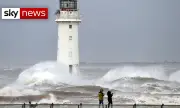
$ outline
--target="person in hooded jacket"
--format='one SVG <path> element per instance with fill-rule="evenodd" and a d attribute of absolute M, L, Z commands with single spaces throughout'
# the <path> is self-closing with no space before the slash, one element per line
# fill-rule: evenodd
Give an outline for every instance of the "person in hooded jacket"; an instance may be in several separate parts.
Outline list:
<path fill-rule="evenodd" d="M 112 94 L 111 91 L 109 91 L 107 92 L 108 100 L 108 108 L 109 108 L 111 104 L 111 108 L 112 108 L 113 101 L 112 103 L 113 92 Z"/>
<path fill-rule="evenodd" d="M 99 94 L 98 92 L 99 102 L 99 108 L 100 108 L 101 103 L 103 107 L 104 108 L 104 102 L 103 104 L 104 96 L 103 89 L 101 87 Z"/>

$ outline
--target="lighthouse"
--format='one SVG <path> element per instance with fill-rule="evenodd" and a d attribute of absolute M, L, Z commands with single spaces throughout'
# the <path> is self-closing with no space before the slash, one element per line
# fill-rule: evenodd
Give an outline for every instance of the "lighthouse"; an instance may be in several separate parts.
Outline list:
<path fill-rule="evenodd" d="M 65 64 L 68 68 L 69 72 L 72 73 L 75 68 L 79 67 L 79 50 L 78 33 L 78 27 L 81 21 L 80 16 L 79 10 L 78 8 L 78 4 L 77 0 L 60 0 L 59 8 L 56 13 L 56 21 L 58 25 L 58 39 L 57 62 L 59 62 Z"/>

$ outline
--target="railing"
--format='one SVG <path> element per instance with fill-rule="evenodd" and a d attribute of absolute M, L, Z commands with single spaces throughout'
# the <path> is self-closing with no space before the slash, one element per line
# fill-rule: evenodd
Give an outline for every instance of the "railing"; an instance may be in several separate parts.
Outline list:
<path fill-rule="evenodd" d="M 57 11 L 56 14 L 56 19 L 59 20 L 57 19 L 62 20 L 64 19 L 65 20 L 71 19 L 76 20 L 80 20 L 80 15 L 79 11 Z"/>
<path fill-rule="evenodd" d="M 0 104 L 0 108 L 108 108 L 108 105 L 100 106 L 97 104 L 55 104 L 51 103 L 53 104 L 30 104 L 32 105 L 26 104 Z M 180 105 L 163 105 L 165 104 L 159 105 L 153 105 L 145 104 L 147 105 L 139 104 L 116 104 L 112 106 L 114 108 L 180 108 Z M 110 107 L 111 108 L 111 105 Z"/>

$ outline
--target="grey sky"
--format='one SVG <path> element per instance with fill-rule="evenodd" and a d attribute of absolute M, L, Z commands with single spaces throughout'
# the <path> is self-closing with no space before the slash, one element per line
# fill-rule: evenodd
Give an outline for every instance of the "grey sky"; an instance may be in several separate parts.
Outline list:
<path fill-rule="evenodd" d="M 180 0 L 79 0 L 82 17 L 82 22 L 80 26 L 79 36 L 80 44 L 80 61 L 106 61 L 110 62 L 114 61 L 118 62 L 139 61 L 162 61 L 166 60 L 173 61 L 180 61 L 180 11 Z M 49 20 L 45 21 L 32 21 L 4 20 L 0 20 L 0 64 L 18 64 L 35 63 L 41 61 L 52 60 L 56 60 L 57 36 L 57 26 L 55 22 L 54 23 L 55 17 L 53 14 L 58 7 L 58 0 L 0 0 L 0 7 L 24 7 L 28 6 L 33 7 L 42 7 L 47 6 L 49 9 L 50 16 Z"/>

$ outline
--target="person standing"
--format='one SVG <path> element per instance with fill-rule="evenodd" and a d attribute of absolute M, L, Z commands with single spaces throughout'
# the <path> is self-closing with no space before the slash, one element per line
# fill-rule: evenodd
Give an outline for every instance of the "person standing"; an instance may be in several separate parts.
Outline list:
<path fill-rule="evenodd" d="M 112 108 L 113 101 L 112 103 L 113 92 L 112 94 L 111 91 L 109 91 L 107 92 L 108 100 L 108 108 L 109 108 L 111 104 L 111 108 Z"/>
<path fill-rule="evenodd" d="M 98 92 L 99 102 L 99 108 L 100 108 L 101 104 L 103 107 L 104 108 L 104 104 L 103 99 L 104 101 L 104 96 L 103 89 L 101 87 L 99 94 Z"/>

